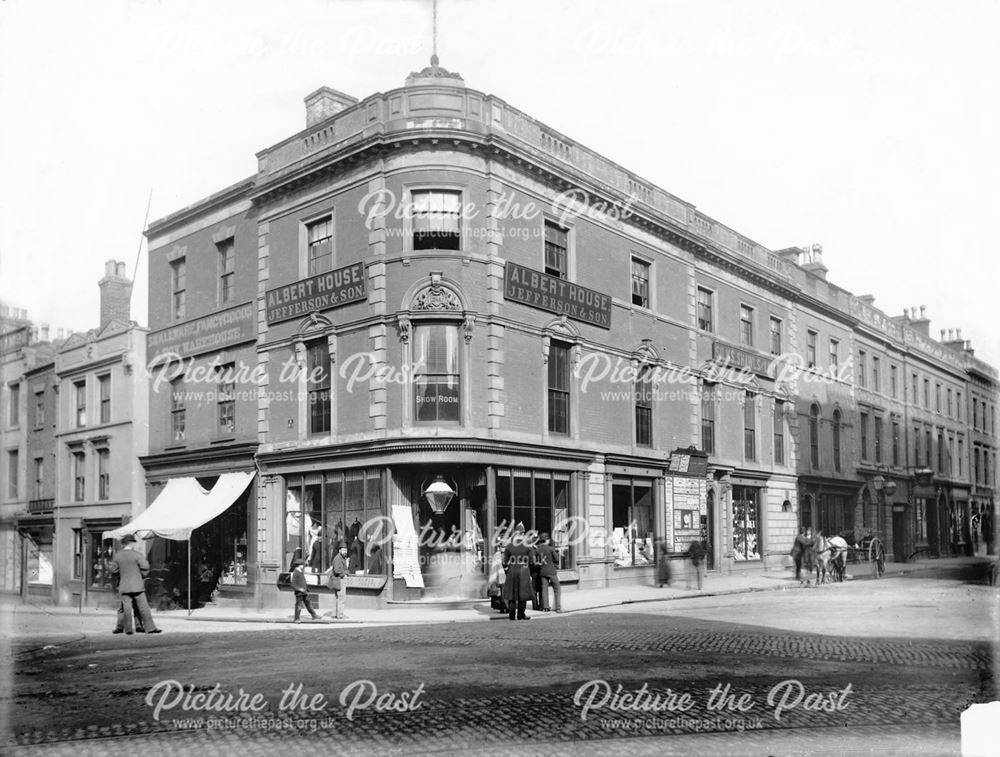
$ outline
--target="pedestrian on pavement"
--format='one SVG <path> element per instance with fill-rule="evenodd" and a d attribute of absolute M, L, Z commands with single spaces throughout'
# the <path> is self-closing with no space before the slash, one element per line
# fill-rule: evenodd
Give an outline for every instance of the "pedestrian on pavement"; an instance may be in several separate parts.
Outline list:
<path fill-rule="evenodd" d="M 535 549 L 527 544 L 524 525 L 520 522 L 515 526 L 512 538 L 504 550 L 503 567 L 507 573 L 502 596 L 508 608 L 508 616 L 510 620 L 525 620 L 530 619 L 525 613 L 527 601 L 533 594 L 531 571 L 531 565 L 536 559 Z"/>
<path fill-rule="evenodd" d="M 128 606 L 126 609 L 126 598 L 120 593 L 120 574 L 114 572 L 111 576 L 111 585 L 113 590 L 118 596 L 119 602 L 116 614 L 116 625 L 113 634 L 120 634 L 124 632 L 125 628 L 125 611 L 132 612 L 136 633 L 145 633 L 145 628 L 142 622 L 141 616 L 137 613 L 132 603 L 128 601 Z"/>
<path fill-rule="evenodd" d="M 810 548 L 811 542 L 806 536 L 804 528 L 800 527 L 793 543 L 790 554 L 793 559 L 795 567 L 795 579 L 801 582 L 801 571 L 806 551 Z"/>
<path fill-rule="evenodd" d="M 672 579 L 672 573 L 666 547 L 666 540 L 658 538 L 655 555 L 657 562 L 658 587 L 661 588 L 665 585 L 670 586 Z"/>
<path fill-rule="evenodd" d="M 156 634 L 161 632 L 154 623 L 145 593 L 144 580 L 149 570 L 149 562 L 135 549 L 136 541 L 134 534 L 126 534 L 121 539 L 122 549 L 115 553 L 110 568 L 112 575 L 118 574 L 118 590 L 122 601 L 121 622 L 124 633 L 130 636 L 133 632 L 133 615 L 138 614 L 141 619 L 144 632 L 148 634 Z"/>
<path fill-rule="evenodd" d="M 702 590 L 702 565 L 705 554 L 705 550 L 700 538 L 691 542 L 688 549 L 688 554 L 693 567 L 693 572 L 695 576 L 698 590 Z"/>
<path fill-rule="evenodd" d="M 335 605 L 335 618 L 340 619 L 346 618 L 345 612 L 346 606 L 346 588 L 344 580 L 348 573 L 348 550 L 346 542 L 340 542 L 338 552 L 335 556 L 328 572 L 327 585 L 333 593 Z"/>
<path fill-rule="evenodd" d="M 319 616 L 314 610 L 308 596 L 308 585 L 304 573 L 305 562 L 299 559 L 295 559 L 292 564 L 291 584 L 293 588 L 295 597 L 294 616 L 294 623 L 301 623 L 300 616 L 303 605 L 311 616 L 313 620 L 318 620 Z"/>
<path fill-rule="evenodd" d="M 554 609 L 556 613 L 562 613 L 561 600 L 561 589 L 558 574 L 558 567 L 559 557 L 558 552 L 553 545 L 548 533 L 541 533 L 539 544 L 536 548 L 536 561 L 539 573 L 541 610 L 547 613 L 553 609 L 548 603 L 548 590 L 551 585 L 554 598 Z"/>
<path fill-rule="evenodd" d="M 802 557 L 802 566 L 806 572 L 806 577 L 805 582 L 807 586 L 811 585 L 820 546 L 817 539 L 811 527 L 807 527 L 804 536 L 804 547 Z"/>
<path fill-rule="evenodd" d="M 506 575 L 503 566 L 503 561 L 504 545 L 498 543 L 491 561 L 488 582 L 487 593 L 491 600 L 491 608 L 500 612 L 507 613 L 507 607 L 502 598 L 503 588 L 506 579 Z"/>

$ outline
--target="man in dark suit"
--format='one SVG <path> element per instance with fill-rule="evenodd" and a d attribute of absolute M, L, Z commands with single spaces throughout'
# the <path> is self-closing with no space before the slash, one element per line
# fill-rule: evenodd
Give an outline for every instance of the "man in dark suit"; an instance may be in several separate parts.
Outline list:
<path fill-rule="evenodd" d="M 506 578 L 503 590 L 503 600 L 507 603 L 509 620 L 516 620 L 523 620 L 529 619 L 525 613 L 527 601 L 534 594 L 530 567 L 536 559 L 535 549 L 528 545 L 523 524 L 519 524 L 515 527 L 513 535 L 503 554 L 503 566 L 506 571 Z"/>
<path fill-rule="evenodd" d="M 134 534 L 127 534 L 121 538 L 122 549 L 114 555 L 111 565 L 111 573 L 118 576 L 118 589 L 122 602 L 124 632 L 129 635 L 133 633 L 133 612 L 137 613 L 147 634 L 156 634 L 162 631 L 155 626 L 145 594 L 144 580 L 149 570 L 149 563 L 135 548 L 136 541 Z"/>
<path fill-rule="evenodd" d="M 559 552 L 553 547 L 548 533 L 542 533 L 539 544 L 536 548 L 536 557 L 539 568 L 541 610 L 547 612 L 551 609 L 548 599 L 548 587 L 551 585 L 553 591 L 555 612 L 561 613 L 561 590 L 558 572 Z"/>

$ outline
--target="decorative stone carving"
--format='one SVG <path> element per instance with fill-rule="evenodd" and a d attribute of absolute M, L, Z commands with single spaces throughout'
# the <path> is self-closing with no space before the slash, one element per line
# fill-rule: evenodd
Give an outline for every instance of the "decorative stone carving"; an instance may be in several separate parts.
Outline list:
<path fill-rule="evenodd" d="M 462 311 L 462 306 L 460 300 L 454 292 L 440 284 L 432 284 L 417 293 L 413 301 L 412 310 L 417 311 Z"/>
<path fill-rule="evenodd" d="M 409 316 L 401 316 L 398 317 L 396 326 L 399 339 L 401 343 L 405 344 L 409 342 L 412 331 L 412 324 Z"/>
<path fill-rule="evenodd" d="M 475 324 L 475 319 L 473 315 L 469 315 L 464 318 L 463 325 L 464 339 L 467 344 L 471 342 Z"/>

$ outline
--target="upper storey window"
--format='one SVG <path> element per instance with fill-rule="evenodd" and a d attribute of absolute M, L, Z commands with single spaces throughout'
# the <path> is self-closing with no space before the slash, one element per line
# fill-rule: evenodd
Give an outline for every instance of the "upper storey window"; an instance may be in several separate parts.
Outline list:
<path fill-rule="evenodd" d="M 558 278 L 564 279 L 568 278 L 568 230 L 550 221 L 545 221 L 545 273 Z"/>
<path fill-rule="evenodd" d="M 171 272 L 172 316 L 174 320 L 179 320 L 184 318 L 186 313 L 186 262 L 183 257 L 171 263 Z"/>
<path fill-rule="evenodd" d="M 412 208 L 413 250 L 441 249 L 446 250 L 459 250 L 461 238 L 461 193 L 456 191 L 434 190 L 413 190 L 412 195 Z"/>
<path fill-rule="evenodd" d="M 308 274 L 312 276 L 332 270 L 333 266 L 333 239 L 332 235 L 333 225 L 331 216 L 327 216 L 306 225 L 307 239 L 308 265 Z"/>

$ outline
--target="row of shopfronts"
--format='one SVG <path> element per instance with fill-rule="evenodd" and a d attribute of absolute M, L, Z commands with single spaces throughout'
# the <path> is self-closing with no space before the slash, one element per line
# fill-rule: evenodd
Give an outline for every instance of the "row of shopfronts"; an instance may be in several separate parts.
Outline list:
<path fill-rule="evenodd" d="M 550 535 L 560 554 L 560 576 L 565 584 L 588 588 L 653 581 L 658 561 L 681 558 L 694 540 L 706 547 L 709 571 L 787 570 L 790 544 L 799 525 L 852 536 L 880 535 L 892 560 L 968 555 L 992 545 L 992 502 L 970 502 L 968 491 L 916 485 L 887 496 L 865 483 L 856 488 L 813 481 L 750 476 L 747 472 L 709 469 L 696 451 L 690 472 L 680 472 L 677 453 L 656 468 L 647 461 L 539 450 L 527 455 L 465 442 L 432 449 L 362 450 L 347 460 L 288 460 L 276 453 L 244 457 L 245 484 L 217 516 L 189 531 L 189 539 L 164 538 L 140 530 L 152 567 L 147 586 L 152 605 L 163 610 L 226 601 L 260 609 L 288 604 L 277 583 L 296 558 L 304 561 L 316 584 L 342 543 L 348 548 L 348 589 L 361 604 L 485 597 L 491 565 L 516 524 Z M 24 517 L 4 532 L 4 589 L 38 600 L 99 606 L 114 601 L 109 567 L 123 519 L 73 519 L 41 514 Z M 200 473 L 194 476 L 173 475 L 211 493 L 220 475 L 183 465 L 160 474 Z M 426 493 L 432 481 L 443 481 L 454 496 L 444 507 L 434 506 Z M 172 477 L 166 474 L 150 488 L 153 512 Z M 214 465 L 232 465 L 233 457 L 219 457 Z"/>

